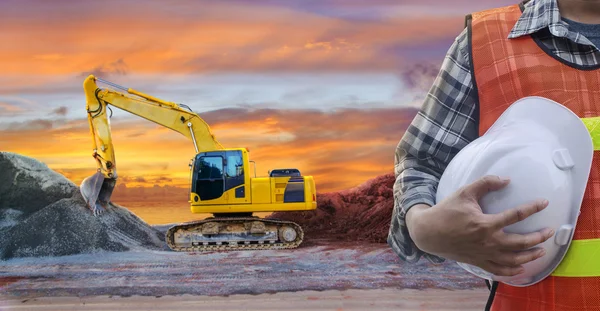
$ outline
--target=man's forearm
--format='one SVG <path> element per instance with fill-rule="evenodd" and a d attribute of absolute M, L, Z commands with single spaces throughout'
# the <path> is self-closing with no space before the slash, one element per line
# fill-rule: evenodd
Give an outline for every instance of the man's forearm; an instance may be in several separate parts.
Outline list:
<path fill-rule="evenodd" d="M 417 229 L 424 224 L 419 224 L 418 218 L 421 213 L 425 210 L 432 207 L 426 204 L 418 204 L 411 207 L 407 212 L 405 217 L 406 221 L 406 226 L 409 234 L 416 246 L 420 248 L 419 245 L 420 243 Z"/>
<path fill-rule="evenodd" d="M 428 174 L 423 171 L 418 171 L 410 169 L 398 170 L 399 174 L 394 185 L 394 208 L 392 214 L 392 219 L 387 242 L 397 255 L 404 261 L 412 263 L 416 262 L 423 256 L 430 261 L 436 263 L 442 262 L 444 259 L 425 253 L 419 249 L 412 239 L 407 228 L 406 217 L 406 213 L 415 208 L 415 211 L 421 209 L 418 205 L 430 206 L 435 204 L 435 187 L 437 180 L 434 176 Z M 412 161 L 405 158 L 404 160 L 400 159 L 399 163 L 406 164 L 410 167 Z M 429 228 L 426 223 L 424 228 Z M 418 226 L 413 224 L 414 227 Z"/>
<path fill-rule="evenodd" d="M 418 218 L 418 214 L 423 211 L 431 207 L 432 206 L 430 206 L 426 204 L 418 204 L 410 208 L 406 214 L 406 223 L 409 231 L 410 233 L 413 226 L 414 228 L 413 223 L 416 222 L 416 218 Z"/>

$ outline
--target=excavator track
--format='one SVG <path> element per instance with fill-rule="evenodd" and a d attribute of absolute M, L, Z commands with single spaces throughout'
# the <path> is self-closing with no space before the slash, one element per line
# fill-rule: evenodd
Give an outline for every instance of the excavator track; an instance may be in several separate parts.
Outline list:
<path fill-rule="evenodd" d="M 302 243 L 304 236 L 302 228 L 294 222 L 271 219 L 263 219 L 258 217 L 251 216 L 247 217 L 213 217 L 202 220 L 184 223 L 172 226 L 166 233 L 166 242 L 173 251 L 190 252 L 217 251 L 248 250 L 267 250 L 290 249 L 296 248 Z"/>

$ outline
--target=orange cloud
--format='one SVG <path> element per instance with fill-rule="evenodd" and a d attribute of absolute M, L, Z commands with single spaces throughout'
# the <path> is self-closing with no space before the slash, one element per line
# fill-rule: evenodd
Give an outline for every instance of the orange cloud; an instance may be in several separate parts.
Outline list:
<path fill-rule="evenodd" d="M 51 4 L 39 3 L 40 9 L 35 11 L 14 9 L 8 8 L 0 21 L 0 29 L 5 30 L 0 37 L 6 43 L 0 50 L 0 64 L 3 74 L 26 75 L 60 75 L 79 74 L 83 72 L 112 73 L 118 72 L 155 73 L 159 72 L 180 73 L 215 71 L 271 71 L 292 70 L 296 71 L 351 70 L 387 71 L 400 65 L 405 61 L 397 49 L 389 49 L 398 45 L 409 47 L 442 39 L 449 41 L 462 30 L 464 14 L 449 15 L 389 16 L 379 22 L 360 23 L 282 6 L 244 5 L 239 3 L 194 1 L 172 5 L 132 2 L 115 4 L 118 8 L 86 2 L 75 6 L 70 2 L 59 1 Z M 32 40 L 41 36 L 44 40 Z"/>
<path fill-rule="evenodd" d="M 263 177 L 269 169 L 297 167 L 304 175 L 314 175 L 320 192 L 344 189 L 357 185 L 370 178 L 393 171 L 393 152 L 404 131 L 417 111 L 413 109 L 388 109 L 372 110 L 350 109 L 331 112 L 303 110 L 281 110 L 269 109 L 251 110 L 242 108 L 218 110 L 202 114 L 221 143 L 226 147 L 246 147 L 250 149 L 250 158 L 257 162 L 257 173 Z M 195 153 L 192 142 L 180 134 L 144 120 L 118 119 L 112 121 L 112 133 L 116 155 L 116 166 L 120 177 L 119 181 L 131 186 L 149 186 L 160 184 L 183 187 L 188 187 L 189 170 L 188 165 Z M 52 120 L 38 120 L 43 126 L 0 131 L 0 145 L 3 150 L 27 155 L 41 160 L 76 183 L 95 172 L 95 163 L 91 156 L 92 150 L 91 140 L 85 120 L 62 121 Z"/>

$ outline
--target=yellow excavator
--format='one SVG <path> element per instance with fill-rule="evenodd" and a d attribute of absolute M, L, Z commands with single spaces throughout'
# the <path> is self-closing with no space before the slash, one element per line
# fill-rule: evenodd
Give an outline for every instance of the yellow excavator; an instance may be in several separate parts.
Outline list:
<path fill-rule="evenodd" d="M 166 234 L 166 243 L 173 251 L 196 251 L 285 249 L 296 248 L 301 244 L 304 235 L 301 227 L 294 222 L 256 217 L 252 213 L 265 212 L 313 210 L 317 208 L 315 183 L 312 176 L 302 176 L 297 169 L 289 168 L 270 170 L 268 176 L 256 177 L 256 163 L 254 163 L 254 177 L 250 173 L 249 157 L 247 148 L 224 148 L 217 140 L 204 120 L 187 106 L 166 101 L 89 75 L 83 82 L 90 131 L 93 141 L 93 156 L 97 163 L 97 173 L 82 180 L 80 191 L 94 215 L 99 215 L 110 209 L 109 202 L 117 180 L 117 167 L 110 129 L 110 106 L 116 107 L 178 132 L 191 140 L 195 149 L 195 154 L 190 162 L 190 191 L 189 200 L 191 213 L 209 213 L 213 216 L 206 219 L 177 224 L 169 228 Z M 104 83 L 112 88 L 98 88 L 96 81 Z"/>

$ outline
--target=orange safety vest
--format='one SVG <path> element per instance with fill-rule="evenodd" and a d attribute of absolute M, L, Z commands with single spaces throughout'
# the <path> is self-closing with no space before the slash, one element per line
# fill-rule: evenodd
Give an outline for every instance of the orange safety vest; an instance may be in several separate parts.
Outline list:
<path fill-rule="evenodd" d="M 508 39 L 508 35 L 521 15 L 523 4 L 488 10 L 472 14 L 467 19 L 472 60 L 474 85 L 479 99 L 479 135 L 483 135 L 509 105 L 523 97 L 530 96 L 539 96 L 548 98 L 566 106 L 582 119 L 600 117 L 600 66 L 595 69 L 586 69 L 570 64 L 549 53 L 545 47 L 530 36 Z M 576 311 L 600 310 L 600 273 L 594 272 L 587 275 L 552 274 L 539 283 L 526 287 L 515 287 L 500 283 L 494 283 L 487 306 L 488 310 L 533 311 L 578 310 Z M 591 171 L 573 238 L 573 242 L 598 242 L 600 237 L 600 153 L 594 141 L 595 147 Z M 589 261 L 600 262 L 600 251 L 593 255 L 593 251 L 581 252 L 573 251 L 573 243 L 566 255 L 577 253 L 581 262 Z M 570 269 L 578 269 L 572 265 Z"/>

